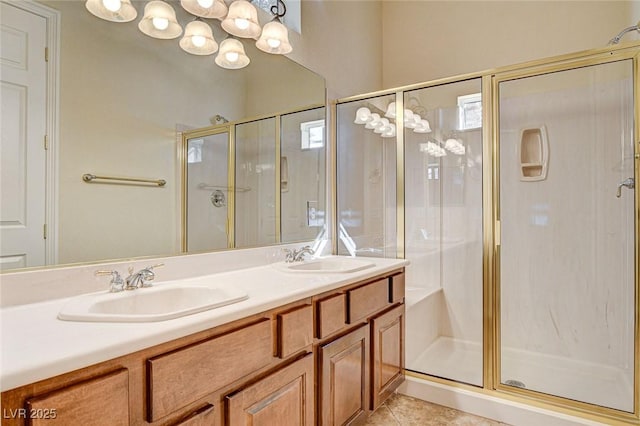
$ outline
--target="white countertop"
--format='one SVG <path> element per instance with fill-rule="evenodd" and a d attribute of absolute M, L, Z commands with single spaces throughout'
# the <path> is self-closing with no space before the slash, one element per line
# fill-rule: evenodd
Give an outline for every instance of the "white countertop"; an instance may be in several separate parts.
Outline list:
<path fill-rule="evenodd" d="M 57 315 L 61 308 L 70 298 L 65 298 L 4 308 L 0 309 L 1 348 L 0 353 L 0 392 L 11 389 L 131 353 L 255 314 L 289 303 L 406 266 L 407 260 L 366 258 L 374 263 L 374 267 L 350 273 L 298 273 L 284 272 L 271 265 L 257 267 L 206 276 L 220 285 L 240 287 L 248 293 L 249 299 L 230 305 L 166 321 L 139 323 L 75 322 L 58 320 Z M 160 286 L 164 282 L 158 281 L 155 285 Z"/>

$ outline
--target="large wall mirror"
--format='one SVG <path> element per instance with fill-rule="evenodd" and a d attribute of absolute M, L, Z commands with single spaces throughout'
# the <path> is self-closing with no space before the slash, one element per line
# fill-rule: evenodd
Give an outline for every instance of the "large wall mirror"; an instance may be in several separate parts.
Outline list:
<path fill-rule="evenodd" d="M 278 149 L 287 183 L 283 181 L 281 207 L 296 213 L 281 215 L 280 238 L 257 238 L 235 247 L 265 245 L 313 238 L 319 227 L 300 225 L 308 219 L 300 215 L 324 205 L 324 175 L 307 182 L 308 161 L 323 161 L 317 172 L 324 174 L 324 151 L 303 149 L 300 123 L 324 120 L 324 107 L 321 113 L 311 107 L 325 104 L 325 83 L 323 78 L 283 56 L 266 54 L 256 49 L 254 40 L 242 40 L 251 62 L 246 68 L 235 70 L 220 69 L 214 62 L 214 56 L 194 56 L 180 50 L 178 40 L 157 40 L 144 35 L 136 28 L 146 2 L 133 2 L 139 17 L 130 23 L 113 23 L 96 18 L 87 11 L 83 1 L 40 1 L 42 5 L 60 12 L 58 136 L 55 140 L 58 171 L 57 191 L 48 208 L 56 211 L 56 223 L 46 225 L 56 238 L 55 265 L 127 258 L 178 254 L 183 252 L 183 214 L 206 215 L 197 205 L 188 205 L 184 214 L 182 203 L 181 143 L 183 134 L 199 129 L 212 128 L 226 120 L 235 125 L 237 168 L 249 167 L 242 185 L 252 188 L 245 194 L 238 192 L 237 201 L 249 203 L 247 208 L 271 209 L 275 199 L 274 186 L 260 185 L 259 181 L 274 171 L 259 161 L 266 151 L 264 140 L 267 123 L 251 119 L 278 115 L 281 139 Z M 19 153 L 12 156 L 5 144 L 6 136 L 3 129 L 2 142 L 2 246 L 6 248 L 14 216 L 18 218 L 22 204 L 6 197 L 15 196 L 28 207 L 30 194 L 9 189 L 26 187 L 19 176 L 32 176 L 17 166 L 10 168 L 5 163 L 19 163 Z M 22 31 L 5 9 L 19 9 L 20 2 L 2 2 L 2 107 L 6 112 L 12 82 L 5 82 L 6 53 L 17 52 L 16 38 L 5 37 L 7 31 L 14 36 Z M 213 134 L 204 138 L 200 155 L 219 173 L 228 173 L 228 145 L 217 146 L 214 141 L 221 136 Z M 84 174 L 162 179 L 166 185 L 83 181 Z M 5 252 L 1 253 L 2 270 L 44 265 L 19 254 Z M 229 246 L 194 240 L 194 251 L 222 249 Z M 317 186 L 313 195 L 303 196 L 292 190 L 299 182 Z M 249 228 L 253 223 L 235 222 L 235 235 L 259 235 Z M 171 1 L 183 27 L 194 18 L 182 10 L 178 2 Z M 207 20 L 219 42 L 226 37 L 217 20 Z M 209 223 L 211 230 L 225 230 L 229 225 L 222 214 L 222 220 Z M 208 207 L 213 205 L 212 191 L 206 190 Z M 265 14 L 260 21 L 265 22 L 270 18 Z"/>

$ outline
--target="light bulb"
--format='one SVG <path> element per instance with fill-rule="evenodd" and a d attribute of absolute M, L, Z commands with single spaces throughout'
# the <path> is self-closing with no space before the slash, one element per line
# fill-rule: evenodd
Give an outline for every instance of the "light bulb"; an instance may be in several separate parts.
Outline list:
<path fill-rule="evenodd" d="M 120 10 L 122 5 L 121 0 L 102 0 L 103 6 L 108 10 L 112 12 L 116 12 Z"/>
<path fill-rule="evenodd" d="M 226 52 L 225 55 L 226 60 L 233 63 L 238 61 L 239 57 L 239 56 L 238 52 Z"/>
<path fill-rule="evenodd" d="M 214 1 L 215 0 L 197 0 L 198 5 L 206 9 L 210 8 L 213 5 Z"/>
<path fill-rule="evenodd" d="M 237 28 L 241 29 L 239 30 L 244 30 L 248 28 L 250 24 L 248 20 L 243 18 L 236 18 L 234 21 Z"/>
<path fill-rule="evenodd" d="M 272 48 L 278 48 L 281 44 L 281 40 L 273 38 L 269 38 L 267 41 L 268 45 Z"/>
<path fill-rule="evenodd" d="M 162 31 L 167 29 L 169 25 L 169 21 L 167 18 L 155 17 L 153 18 L 152 19 L 152 23 L 154 27 L 158 30 Z"/>
<path fill-rule="evenodd" d="M 191 41 L 193 45 L 197 47 L 201 47 L 205 45 L 206 41 L 206 39 L 204 36 L 200 35 L 194 35 L 191 37 Z"/>

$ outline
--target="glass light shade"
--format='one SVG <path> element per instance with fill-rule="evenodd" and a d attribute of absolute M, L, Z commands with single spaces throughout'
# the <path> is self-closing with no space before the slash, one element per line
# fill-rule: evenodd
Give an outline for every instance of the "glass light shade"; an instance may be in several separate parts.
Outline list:
<path fill-rule="evenodd" d="M 287 54 L 292 51 L 292 47 L 289 42 L 287 29 L 277 18 L 266 24 L 262 30 L 262 33 L 259 39 L 256 43 L 257 48 L 267 53 L 274 54 Z"/>
<path fill-rule="evenodd" d="M 261 29 L 257 17 L 257 9 L 252 4 L 245 0 L 236 0 L 229 6 L 229 10 L 227 16 L 222 22 L 222 28 L 228 33 L 243 38 L 256 38 L 259 36 Z"/>
<path fill-rule="evenodd" d="M 185 28 L 184 35 L 180 41 L 180 47 L 185 51 L 191 54 L 198 55 L 210 55 L 214 53 L 218 50 L 218 45 L 213 36 L 211 28 L 208 24 L 202 21 L 197 20 L 189 23 Z"/>
<path fill-rule="evenodd" d="M 381 135 L 384 138 L 388 138 L 395 137 L 396 135 L 396 126 L 394 125 L 392 125 L 386 129 Z"/>
<path fill-rule="evenodd" d="M 396 113 L 395 108 L 396 110 L 396 104 L 395 102 L 391 102 L 388 106 L 386 111 L 385 113 L 385 117 L 387 117 L 393 119 L 396 117 Z"/>
<path fill-rule="evenodd" d="M 87 0 L 85 4 L 86 9 L 95 16 L 108 21 L 115 22 L 129 22 L 133 20 L 137 17 L 137 12 L 129 0 Z"/>
<path fill-rule="evenodd" d="M 369 120 L 367 122 L 365 126 L 365 128 L 370 129 L 375 129 L 380 123 L 381 119 L 380 115 L 376 113 L 372 113 Z"/>
<path fill-rule="evenodd" d="M 198 17 L 221 19 L 226 16 L 228 9 L 227 5 L 221 0 L 181 0 L 180 3 L 183 8 L 188 12 Z"/>
<path fill-rule="evenodd" d="M 216 64 L 227 69 L 239 69 L 248 65 L 250 61 L 244 50 L 242 43 L 238 40 L 233 38 L 227 38 L 221 42 L 219 51 L 215 59 Z"/>
<path fill-rule="evenodd" d="M 410 109 L 405 109 L 404 112 L 404 126 L 408 128 L 415 128 L 414 115 L 413 111 L 409 110 Z"/>
<path fill-rule="evenodd" d="M 388 129 L 388 128 L 390 124 L 389 120 L 386 118 L 382 118 L 379 122 L 374 129 L 374 133 L 381 134 Z"/>
<path fill-rule="evenodd" d="M 356 112 L 356 117 L 354 121 L 355 124 L 366 124 L 369 120 L 371 116 L 371 111 L 366 107 L 360 107 Z"/>
<path fill-rule="evenodd" d="M 416 133 L 429 133 L 432 131 L 430 127 L 430 125 L 428 121 L 424 119 L 421 119 L 421 122 L 412 130 Z"/>
<path fill-rule="evenodd" d="M 145 5 L 144 15 L 138 26 L 141 32 L 151 37 L 161 39 L 171 39 L 179 37 L 182 33 L 182 27 L 177 23 L 175 11 L 172 6 L 164 1 L 158 0 L 153 0 Z"/>

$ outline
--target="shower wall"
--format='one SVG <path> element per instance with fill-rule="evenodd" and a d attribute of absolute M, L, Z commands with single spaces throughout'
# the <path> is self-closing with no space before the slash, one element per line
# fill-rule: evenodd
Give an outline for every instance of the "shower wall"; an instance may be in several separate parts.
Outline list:
<path fill-rule="evenodd" d="M 621 198 L 616 198 L 616 185 L 633 174 L 633 92 L 630 61 L 626 61 L 500 83 L 500 167 L 501 245 L 500 282 L 502 369 L 502 381 L 514 379 L 527 383 L 528 388 L 629 411 L 633 410 L 634 302 L 634 193 L 624 188 Z M 519 143 L 522 129 L 546 126 L 549 149 L 548 174 L 546 179 L 532 182 L 521 180 Z M 554 380 L 560 369 L 576 369 L 571 379 Z M 526 363 L 529 354 L 536 354 L 538 361 Z M 547 376 L 546 382 L 538 382 L 537 378 Z"/>

